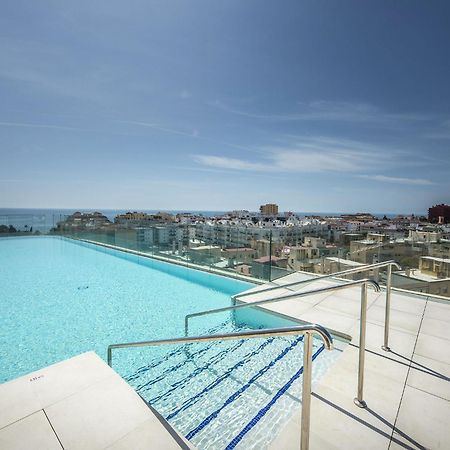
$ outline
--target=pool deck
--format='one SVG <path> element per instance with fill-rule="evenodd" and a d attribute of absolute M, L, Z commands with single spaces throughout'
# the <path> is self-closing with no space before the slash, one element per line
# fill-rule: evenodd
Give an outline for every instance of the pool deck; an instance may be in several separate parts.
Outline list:
<path fill-rule="evenodd" d="M 342 335 L 351 336 L 351 341 L 330 371 L 313 388 L 310 449 L 449 449 L 450 443 L 450 300 L 439 300 L 423 295 L 392 291 L 390 329 L 390 352 L 382 351 L 384 329 L 385 291 L 378 293 L 369 288 L 368 300 L 364 397 L 369 407 L 361 409 L 353 403 L 357 388 L 359 340 L 360 287 L 330 292 L 266 305 L 267 310 L 304 321 L 318 323 Z M 300 415 L 291 420 L 272 444 L 271 450 L 287 450 L 300 448 Z M 332 285 L 337 282 L 322 280 L 302 287 L 298 292 Z M 282 284 L 311 277 L 305 274 L 297 273 L 270 284 Z M 251 302 L 275 296 L 273 292 L 245 297 L 239 301 Z M 278 295 L 292 294 L 292 290 L 285 288 L 275 291 Z M 257 292 L 265 287 L 259 286 L 251 290 Z"/>
<path fill-rule="evenodd" d="M 0 450 L 50 450 L 55 449 L 94 450 L 105 449 L 114 450 L 163 449 L 174 450 L 194 448 L 180 437 L 152 411 L 127 383 L 100 358 L 93 352 L 88 352 L 0 385 Z"/>

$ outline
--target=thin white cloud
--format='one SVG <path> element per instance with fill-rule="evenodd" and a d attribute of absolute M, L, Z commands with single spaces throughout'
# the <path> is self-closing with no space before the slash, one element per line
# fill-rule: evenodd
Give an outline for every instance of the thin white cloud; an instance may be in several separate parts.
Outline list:
<path fill-rule="evenodd" d="M 292 149 L 285 150 L 269 151 L 261 161 L 252 161 L 236 158 L 214 155 L 192 155 L 193 159 L 198 163 L 205 166 L 223 169 L 245 171 L 284 172 L 299 172 L 303 173 L 326 172 L 349 172 L 360 171 L 364 166 L 364 155 L 359 155 L 354 152 L 337 151 L 319 152 Z"/>
<path fill-rule="evenodd" d="M 172 128 L 162 126 L 158 124 L 139 121 L 129 121 L 121 120 L 116 122 L 127 124 L 134 125 L 150 128 L 168 133 L 184 136 L 197 138 L 198 134 L 198 130 L 195 129 L 191 132 L 187 132 Z"/>
<path fill-rule="evenodd" d="M 362 178 L 380 182 L 385 183 L 385 182 L 392 183 L 411 185 L 417 185 L 421 186 L 430 185 L 434 185 L 435 183 L 429 180 L 421 178 L 413 178 L 397 177 L 381 175 L 358 175 L 359 178 Z"/>
<path fill-rule="evenodd" d="M 341 102 L 333 102 L 320 100 L 307 103 L 302 102 L 298 102 L 298 110 L 293 112 L 272 114 L 267 114 L 235 108 L 218 101 L 208 103 L 209 105 L 226 112 L 233 114 L 262 120 L 278 122 L 289 121 L 327 121 L 363 123 L 391 127 L 403 123 L 432 120 L 433 116 L 426 114 L 416 114 L 394 113 L 387 112 L 367 103 Z"/>
<path fill-rule="evenodd" d="M 256 163 L 235 158 L 231 158 L 227 157 L 210 155 L 192 155 L 194 161 L 206 166 L 215 168 L 232 170 L 255 171 L 271 171 L 273 170 L 270 165 L 262 163 Z"/>
<path fill-rule="evenodd" d="M 364 172 L 369 165 L 372 170 L 381 170 L 388 164 L 392 166 L 403 153 L 392 149 L 387 149 L 368 143 L 320 136 L 316 137 L 284 136 L 278 146 L 261 147 L 256 158 L 249 159 L 230 157 L 226 155 L 198 154 L 192 156 L 195 161 L 204 166 L 231 170 L 250 171 L 316 173 L 321 172 Z"/>
<path fill-rule="evenodd" d="M 163 126 L 159 125 L 159 124 L 133 120 L 117 120 L 116 122 L 144 127 L 151 128 L 155 130 L 187 137 L 205 141 L 241 150 L 252 152 L 258 152 L 258 151 L 244 146 L 224 141 L 211 138 L 201 135 L 199 130 L 197 128 L 193 128 L 191 132 L 184 131 L 171 127 Z"/>
<path fill-rule="evenodd" d="M 56 129 L 60 130 L 79 131 L 92 131 L 81 128 L 64 126 L 49 124 L 35 124 L 31 123 L 9 122 L 0 122 L 0 126 L 5 127 L 16 127 L 35 128 L 39 128 Z"/>

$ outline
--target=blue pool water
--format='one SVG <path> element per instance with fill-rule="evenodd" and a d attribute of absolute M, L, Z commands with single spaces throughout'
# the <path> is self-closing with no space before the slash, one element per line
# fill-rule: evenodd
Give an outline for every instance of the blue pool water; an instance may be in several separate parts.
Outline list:
<path fill-rule="evenodd" d="M 0 383 L 10 379 L 86 351 L 92 350 L 105 359 L 107 346 L 112 343 L 178 336 L 183 335 L 185 315 L 191 312 L 230 304 L 230 295 L 252 287 L 248 284 L 152 260 L 141 258 L 137 265 L 137 256 L 115 252 L 122 257 L 115 257 L 101 247 L 80 245 L 58 237 L 0 238 Z M 150 266 L 157 266 L 159 270 L 154 270 Z"/>
<path fill-rule="evenodd" d="M 184 318 L 188 313 L 231 305 L 231 295 L 250 288 L 251 284 L 91 244 L 55 237 L 0 238 L 0 383 L 92 349 L 105 360 L 108 344 L 182 336 L 184 332 Z M 277 337 L 151 348 L 120 349 L 113 351 L 113 366 L 135 390 L 200 450 L 229 449 L 265 449 L 291 416 L 299 413 L 301 391 L 303 346 L 302 337 Z M 193 319 L 190 324 L 190 334 L 221 333 L 252 328 L 284 326 L 293 322 L 261 311 L 246 309 L 239 313 L 225 313 Z M 325 352 L 320 341 L 314 341 L 313 381 L 318 380 L 333 363 L 339 351 Z"/>

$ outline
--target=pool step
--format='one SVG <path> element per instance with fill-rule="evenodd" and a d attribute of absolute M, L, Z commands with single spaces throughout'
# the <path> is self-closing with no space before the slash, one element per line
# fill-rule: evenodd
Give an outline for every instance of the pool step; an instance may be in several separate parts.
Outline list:
<path fill-rule="evenodd" d="M 300 408 L 301 383 L 303 348 L 302 337 L 292 338 L 271 338 L 218 342 L 185 346 L 161 362 L 153 360 L 148 369 L 128 377 L 130 383 L 142 397 L 175 427 L 199 448 L 251 448 L 246 441 L 251 437 L 252 442 L 258 442 L 258 425 L 268 420 L 277 422 L 286 411 L 292 411 L 292 407 Z M 315 359 L 321 351 L 316 342 L 314 348 Z M 275 404 L 285 406 L 275 409 Z"/>
<path fill-rule="evenodd" d="M 183 358 L 187 353 L 189 348 L 193 346 L 192 344 L 183 345 L 177 346 L 162 357 L 158 357 L 140 367 L 133 373 L 124 377 L 125 381 L 131 382 L 138 379 L 146 373 L 154 370 L 162 364 L 172 362 L 178 358 Z M 231 321 L 229 320 L 223 322 L 215 327 L 209 329 L 206 334 L 214 334 L 220 332 L 225 332 L 227 328 L 231 325 Z M 192 352 L 192 357 L 196 356 L 203 353 L 214 346 L 214 343 L 209 343 L 208 345 L 204 346 L 196 351 Z"/>
<path fill-rule="evenodd" d="M 303 373 L 304 367 L 302 366 L 285 384 L 271 399 L 264 407 L 260 409 L 257 413 L 241 430 L 228 444 L 225 448 L 225 450 L 234 450 L 241 442 L 252 430 L 270 411 L 281 398 L 292 386 L 299 378 Z M 322 344 L 312 355 L 313 362 L 325 348 Z"/>

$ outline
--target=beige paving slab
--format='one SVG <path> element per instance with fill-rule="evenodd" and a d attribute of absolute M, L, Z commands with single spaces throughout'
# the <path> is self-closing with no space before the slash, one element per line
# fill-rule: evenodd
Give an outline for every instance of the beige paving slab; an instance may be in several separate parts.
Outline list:
<path fill-rule="evenodd" d="M 392 292 L 391 295 L 391 309 L 394 310 L 402 311 L 419 315 L 422 315 L 425 308 L 427 302 L 425 298 L 409 296 Z M 386 303 L 386 294 L 384 290 L 381 296 L 377 300 L 375 304 L 379 306 L 384 308 Z"/>
<path fill-rule="evenodd" d="M 450 402 L 412 387 L 406 386 L 396 425 L 398 431 L 394 436 L 403 442 L 410 445 L 412 441 L 416 442 L 426 448 L 448 450 L 450 441 Z M 405 438 L 401 433 L 405 434 L 409 438 Z"/>
<path fill-rule="evenodd" d="M 355 320 L 347 315 L 341 314 L 335 311 L 320 307 L 321 306 L 317 306 L 313 308 L 302 314 L 299 318 L 303 320 L 308 322 L 321 324 L 325 327 L 339 332 L 346 333 L 353 327 Z"/>
<path fill-rule="evenodd" d="M 404 384 L 409 370 L 409 364 L 404 364 L 389 358 L 383 353 L 378 354 L 366 351 L 365 354 L 365 372 L 366 378 L 374 376 L 384 380 L 384 378 L 389 379 L 396 383 Z M 348 371 L 352 372 L 357 380 L 357 376 L 359 364 L 359 348 L 352 346 L 347 346 L 336 362 L 332 369 L 327 375 L 328 379 L 323 378 L 322 382 L 326 385 L 327 381 L 332 382 L 336 373 L 336 369 L 341 367 Z M 369 382 L 364 384 L 368 386 Z"/>
<path fill-rule="evenodd" d="M 111 368 L 97 355 L 93 352 L 87 352 L 59 363 L 54 364 L 43 369 L 30 374 L 29 378 L 36 378 L 32 385 L 33 390 L 40 402 L 41 408 L 45 408 L 50 405 L 59 401 L 73 394 L 112 375 Z"/>
<path fill-rule="evenodd" d="M 58 363 L 54 364 L 11 381 L 0 385 L 0 428 L 24 417 L 64 398 L 79 390 L 84 388 L 114 373 L 94 352 L 88 352 Z"/>
<path fill-rule="evenodd" d="M 5 450 L 61 450 L 62 448 L 43 411 L 41 410 L 30 415 L 0 430 L 0 449 Z"/>
<path fill-rule="evenodd" d="M 156 424 L 154 420 L 148 419 L 140 425 L 111 445 L 106 448 L 109 450 L 146 450 L 150 449 L 179 450 L 180 447 L 175 440 L 169 441 L 166 434 L 161 432 L 160 426 L 155 426 Z"/>
<path fill-rule="evenodd" d="M 437 337 L 448 340 L 450 341 L 450 323 L 446 321 L 438 319 L 428 317 L 424 317 L 422 323 L 420 333 L 422 333 Z"/>
<path fill-rule="evenodd" d="M 422 313 L 411 313 L 392 309 L 390 313 L 390 328 L 413 333 L 417 333 L 422 319 Z M 372 323 L 385 325 L 385 306 L 372 305 L 368 310 L 367 315 L 367 321 Z"/>
<path fill-rule="evenodd" d="M 48 407 L 46 411 L 48 418 L 57 432 L 61 442 L 65 449 L 88 450 L 100 449 L 112 444 L 133 430 L 139 425 L 152 417 L 158 423 L 162 433 L 168 433 L 153 415 L 135 392 L 122 380 L 115 373 L 113 375 Z"/>
<path fill-rule="evenodd" d="M 421 356 L 445 363 L 446 364 L 450 364 L 450 346 L 448 340 L 433 336 L 422 333 L 420 333 L 418 337 L 416 346 L 414 354 Z"/>
<path fill-rule="evenodd" d="M 248 303 L 251 302 L 265 300 L 273 298 L 292 294 L 292 291 L 285 288 L 281 288 L 274 291 L 265 292 L 260 289 L 256 291 L 250 295 L 242 297 L 237 298 L 238 301 L 243 301 Z"/>
<path fill-rule="evenodd" d="M 300 292 L 298 293 L 314 290 L 322 289 L 337 285 L 344 284 L 343 283 L 331 280 L 311 279 L 308 281 L 296 286 L 289 287 L 289 289 L 295 292 Z"/>
<path fill-rule="evenodd" d="M 391 433 L 390 428 L 366 410 L 362 410 L 354 405 L 352 400 L 332 387 L 324 387 L 318 397 L 313 396 L 311 408 L 310 450 L 339 449 L 388 449 Z M 300 416 L 295 416 L 290 419 L 285 429 L 274 439 L 270 446 L 270 450 L 298 450 L 300 446 Z"/>
<path fill-rule="evenodd" d="M 328 292 L 324 292 L 326 293 L 322 293 L 310 295 L 296 299 L 295 301 L 303 302 L 304 303 L 308 303 L 314 306 L 319 304 L 331 294 Z M 290 301 L 285 302 L 290 304 Z"/>
<path fill-rule="evenodd" d="M 425 317 L 428 318 L 442 320 L 450 324 L 450 300 L 447 304 L 429 300 L 427 303 L 427 306 L 425 312 Z"/>
<path fill-rule="evenodd" d="M 360 315 L 361 307 L 361 303 L 360 299 L 354 299 L 341 296 L 331 296 L 320 302 L 320 308 L 325 308 L 332 311 L 354 318 L 355 320 L 359 319 Z"/>
<path fill-rule="evenodd" d="M 367 322 L 366 327 L 366 349 L 381 355 L 404 363 L 409 365 L 411 359 L 412 359 L 414 348 L 416 341 L 416 335 L 410 332 L 393 329 L 389 329 L 389 345 L 392 351 L 388 353 L 381 348 L 384 343 L 384 325 Z M 348 332 L 353 337 L 352 344 L 359 346 L 360 323 L 358 320 L 355 324 L 353 329 Z"/>
<path fill-rule="evenodd" d="M 407 381 L 407 385 L 435 395 L 450 401 L 450 365 L 414 354 L 413 361 L 419 364 L 412 364 Z M 443 378 L 447 376 L 447 380 Z"/>
<path fill-rule="evenodd" d="M 335 285 L 336 284 L 324 281 L 322 282 L 316 282 L 305 285 L 297 286 L 296 287 L 282 288 L 263 293 L 265 285 L 245 292 L 255 292 L 251 295 L 237 298 L 238 301 L 249 302 L 272 299 L 278 297 L 295 294 L 296 293 L 309 292 L 310 290 L 314 290 Z M 293 298 L 284 302 L 288 303 L 295 302 L 305 302 L 313 304 L 317 304 L 323 299 L 330 295 L 329 291 L 324 293 L 309 294 L 308 296 Z"/>
<path fill-rule="evenodd" d="M 279 313 L 293 317 L 299 317 L 305 313 L 313 307 L 310 303 L 299 301 L 284 302 L 276 303 L 269 305 L 265 308 L 271 311 Z"/>
<path fill-rule="evenodd" d="M 0 429 L 41 409 L 40 402 L 33 390 L 31 385 L 32 381 L 27 377 L 20 377 L 20 378 L 1 384 L 0 385 Z"/>
<path fill-rule="evenodd" d="M 404 384 L 407 375 L 408 367 L 372 354 L 366 354 L 364 377 L 364 398 L 374 415 L 378 415 L 393 425 L 395 420 L 399 403 L 401 399 Z M 354 415 L 367 420 L 367 411 L 353 405 L 353 399 L 357 396 L 358 376 L 358 354 L 357 349 L 350 347 L 342 356 L 315 389 L 315 393 L 327 395 L 329 399 L 352 409 Z"/>

